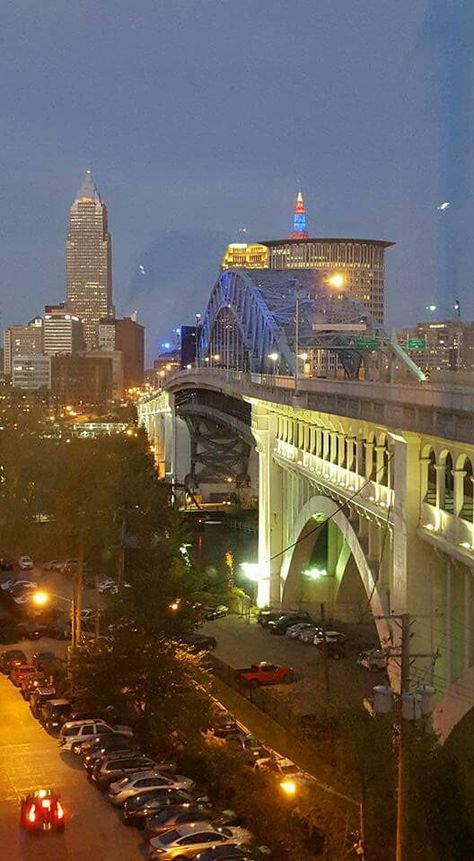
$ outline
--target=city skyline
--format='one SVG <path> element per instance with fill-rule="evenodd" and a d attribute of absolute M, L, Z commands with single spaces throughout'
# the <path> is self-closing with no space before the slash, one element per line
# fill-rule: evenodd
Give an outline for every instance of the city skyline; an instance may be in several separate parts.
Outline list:
<path fill-rule="evenodd" d="M 350 2 L 324 3 L 324 16 L 303 0 L 298 17 L 282 4 L 276 16 L 266 3 L 233 19 L 234 39 L 228 44 L 229 11 L 223 6 L 212 6 L 212 16 L 188 9 L 173 17 L 146 2 L 141 20 L 125 8 L 118 12 L 110 40 L 102 41 L 106 12 L 91 5 L 89 14 L 67 13 L 60 22 L 45 9 L 34 27 L 22 10 L 8 10 L 5 18 L 6 48 L 3 58 L 16 98 L 5 97 L 7 121 L 5 157 L 9 165 L 4 191 L 5 247 L 1 306 L 3 326 L 25 319 L 64 295 L 63 239 L 71 182 L 90 164 L 106 194 L 114 221 L 114 295 L 121 314 L 135 311 L 148 322 L 150 356 L 175 327 L 203 309 L 228 242 L 287 237 L 296 188 L 301 181 L 312 236 L 376 236 L 397 242 L 387 266 L 387 322 L 397 327 L 417 322 L 430 302 L 448 308 L 459 296 L 466 320 L 473 317 L 468 234 L 474 215 L 468 178 L 473 167 L 468 148 L 470 133 L 464 109 L 470 67 L 465 35 L 472 27 L 472 10 L 462 9 L 457 16 L 440 0 L 432 4 L 402 2 L 396 9 L 377 6 L 377 15 L 355 13 Z M 226 60 L 217 79 L 214 68 L 226 43 Z M 90 45 L 91 64 L 79 63 L 84 43 Z M 132 56 L 138 60 L 123 78 L 120 67 Z M 436 96 L 425 106 L 427 78 Z M 26 39 L 28 62 L 17 48 Z M 29 116 L 30 134 L 24 135 L 23 116 Z M 444 200 L 452 204 L 442 212 L 436 208 Z M 245 103 L 246 124 L 238 119 Z M 318 33 L 318 52 L 314 51 L 314 33 Z"/>

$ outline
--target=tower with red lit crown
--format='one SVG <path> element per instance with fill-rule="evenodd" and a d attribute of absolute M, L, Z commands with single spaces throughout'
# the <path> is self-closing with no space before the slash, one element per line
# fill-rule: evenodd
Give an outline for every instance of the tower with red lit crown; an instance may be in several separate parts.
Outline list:
<path fill-rule="evenodd" d="M 305 239 L 309 238 L 309 234 L 306 228 L 306 218 L 304 202 L 302 193 L 300 190 L 297 195 L 293 223 L 293 230 L 290 235 L 290 239 Z"/>

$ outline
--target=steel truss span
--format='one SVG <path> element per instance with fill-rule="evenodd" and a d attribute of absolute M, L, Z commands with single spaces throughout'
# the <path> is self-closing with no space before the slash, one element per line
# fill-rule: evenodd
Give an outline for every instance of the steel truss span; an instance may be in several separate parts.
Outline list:
<path fill-rule="evenodd" d="M 213 287 L 204 316 L 199 339 L 199 362 L 206 366 L 227 368 L 258 373 L 277 372 L 295 374 L 295 349 L 319 350 L 336 355 L 347 376 L 356 378 L 363 363 L 367 368 L 373 357 L 371 352 L 392 354 L 405 362 L 417 377 L 421 372 L 393 341 L 381 325 L 347 289 L 332 286 L 325 270 L 252 270 L 236 269 L 223 272 Z"/>

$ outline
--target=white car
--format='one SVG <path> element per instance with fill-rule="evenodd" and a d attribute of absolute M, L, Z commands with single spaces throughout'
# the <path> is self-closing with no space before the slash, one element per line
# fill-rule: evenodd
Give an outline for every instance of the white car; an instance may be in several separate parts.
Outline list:
<path fill-rule="evenodd" d="M 197 853 L 211 847 L 242 842 L 242 829 L 235 829 L 228 827 L 215 827 L 209 822 L 197 822 L 172 828 L 163 834 L 150 840 L 148 858 L 152 861 L 168 861 L 179 858 L 195 857 Z"/>
<path fill-rule="evenodd" d="M 33 592 L 37 590 L 37 584 L 29 581 L 16 581 L 9 590 L 9 594 L 16 605 L 21 606 L 29 601 Z"/>
<path fill-rule="evenodd" d="M 145 790 L 162 788 L 191 790 L 195 783 L 191 779 L 181 775 L 176 775 L 166 776 L 156 769 L 155 771 L 140 772 L 124 777 L 120 780 L 112 783 L 109 790 L 109 799 L 114 806 L 122 806 L 127 799 L 139 794 Z"/>
<path fill-rule="evenodd" d="M 124 735 L 133 736 L 131 728 L 127 727 L 120 727 L 114 728 L 102 720 L 88 721 L 68 721 L 61 727 L 59 738 L 59 744 L 62 750 L 71 751 L 79 755 L 81 743 L 89 741 L 95 736 L 118 732 Z"/>
<path fill-rule="evenodd" d="M 97 584 L 97 591 L 100 593 L 111 592 L 109 593 L 116 594 L 118 591 L 118 587 L 116 581 L 115 581 L 108 577 L 107 577 Z"/>
<path fill-rule="evenodd" d="M 18 582 L 13 578 L 8 578 L 8 579 L 4 581 L 0 584 L 0 588 L 4 591 L 10 591 L 12 587 Z M 28 581 L 24 581 L 22 582 L 26 582 Z"/>
<path fill-rule="evenodd" d="M 361 652 L 357 658 L 357 664 L 362 667 L 366 668 L 370 671 L 383 670 L 387 670 L 387 652 L 381 649 L 374 649 L 376 648 L 367 651 Z"/>
<path fill-rule="evenodd" d="M 33 569 L 34 565 L 33 566 L 33 561 L 30 556 L 26 555 L 22 555 L 19 560 L 19 566 L 21 570 L 29 570 Z"/>
<path fill-rule="evenodd" d="M 280 780 L 290 780 L 295 783 L 300 784 L 310 783 L 310 775 L 307 775 L 292 761 L 286 757 L 274 756 L 257 759 L 254 766 L 255 770 L 262 771 L 272 774 Z"/>

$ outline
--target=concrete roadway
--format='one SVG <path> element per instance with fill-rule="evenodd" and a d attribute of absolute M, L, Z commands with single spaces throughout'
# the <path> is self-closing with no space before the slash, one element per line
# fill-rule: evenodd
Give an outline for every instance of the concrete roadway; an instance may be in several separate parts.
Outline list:
<path fill-rule="evenodd" d="M 80 763 L 71 753 L 60 754 L 57 739 L 50 736 L 32 716 L 28 705 L 6 676 L 0 674 L 0 858 L 4 861 L 83 861 L 88 858 L 97 861 L 131 861 L 143 858 L 140 850 L 141 838 L 139 832 L 122 825 L 116 811 L 88 780 Z M 66 811 L 66 827 L 63 835 L 28 835 L 19 829 L 19 806 L 21 797 L 31 789 L 49 785 L 60 792 Z M 58 645 L 55 641 L 41 640 L 36 643 L 19 643 L 28 656 L 38 649 L 47 650 Z"/>

